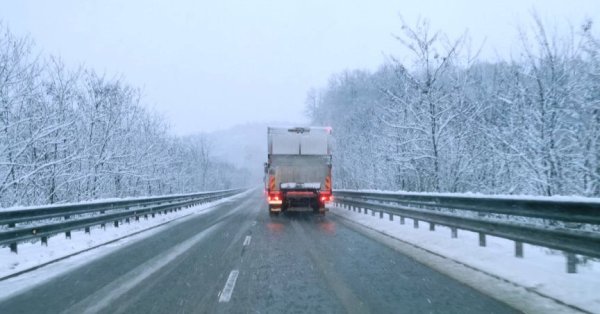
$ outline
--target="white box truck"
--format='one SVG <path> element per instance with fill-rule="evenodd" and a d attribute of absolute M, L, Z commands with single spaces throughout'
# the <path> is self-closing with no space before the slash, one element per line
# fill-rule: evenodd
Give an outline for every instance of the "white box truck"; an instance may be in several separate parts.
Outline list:
<path fill-rule="evenodd" d="M 268 127 L 268 160 L 265 164 L 265 190 L 270 214 L 274 214 L 294 208 L 311 208 L 314 212 L 323 213 L 327 210 L 326 205 L 333 200 L 332 195 L 332 171 L 331 137 L 332 129 L 328 127 Z"/>

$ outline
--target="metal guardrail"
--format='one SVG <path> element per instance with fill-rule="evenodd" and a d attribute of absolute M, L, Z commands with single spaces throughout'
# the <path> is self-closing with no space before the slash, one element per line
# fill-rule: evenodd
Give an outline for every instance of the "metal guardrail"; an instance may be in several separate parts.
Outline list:
<path fill-rule="evenodd" d="M 142 217 L 148 218 L 148 214 L 153 217 L 157 214 L 176 211 L 199 204 L 213 201 L 240 193 L 243 189 L 230 190 L 179 195 L 163 196 L 99 202 L 32 207 L 15 210 L 0 211 L 0 237 L 0 246 L 8 245 L 13 252 L 17 253 L 17 244 L 21 242 L 40 238 L 43 245 L 47 244 L 48 238 L 53 235 L 64 232 L 67 238 L 71 238 L 71 231 L 84 229 L 86 233 L 90 233 L 90 227 L 97 225 L 105 227 L 106 223 L 113 223 L 117 228 L 121 220 L 128 222 L 132 219 L 138 220 Z"/>
<path fill-rule="evenodd" d="M 361 212 L 361 209 L 371 209 L 373 216 L 377 210 L 381 219 L 386 212 L 392 221 L 393 215 L 400 216 L 400 222 L 404 224 L 404 218 L 412 219 L 416 229 L 420 220 L 429 223 L 430 230 L 435 230 L 435 225 L 449 226 L 453 238 L 457 238 L 457 230 L 461 229 L 479 233 L 479 246 L 486 246 L 486 234 L 515 241 L 515 257 L 523 257 L 523 243 L 531 244 L 564 251 L 567 259 L 567 272 L 572 273 L 576 272 L 577 254 L 600 259 L 600 232 L 586 231 L 568 226 L 585 224 L 597 226 L 596 230 L 600 230 L 600 202 L 513 198 L 485 196 L 471 196 L 436 194 L 366 192 L 347 190 L 335 190 L 334 195 L 336 204 Z M 529 222 L 523 217 L 534 218 L 534 222 Z"/>

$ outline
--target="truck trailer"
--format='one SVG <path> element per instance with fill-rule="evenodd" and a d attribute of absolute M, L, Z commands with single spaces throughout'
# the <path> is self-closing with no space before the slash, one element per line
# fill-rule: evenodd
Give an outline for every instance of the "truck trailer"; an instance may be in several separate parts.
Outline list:
<path fill-rule="evenodd" d="M 268 161 L 264 164 L 265 176 L 265 192 L 268 204 L 269 214 L 276 214 L 294 208 L 310 208 L 317 213 L 323 213 L 327 210 L 326 205 L 333 200 L 332 191 L 332 168 L 331 137 L 332 129 L 328 127 L 268 127 L 267 133 L 268 137 Z"/>

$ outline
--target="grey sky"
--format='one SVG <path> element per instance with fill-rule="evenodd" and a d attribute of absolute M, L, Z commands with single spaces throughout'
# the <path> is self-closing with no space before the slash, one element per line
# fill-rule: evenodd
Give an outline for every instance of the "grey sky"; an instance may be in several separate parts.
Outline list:
<path fill-rule="evenodd" d="M 399 13 L 410 23 L 420 17 L 429 18 L 434 29 L 442 29 L 451 36 L 457 36 L 467 29 L 476 44 L 486 39 L 484 57 L 491 57 L 497 51 L 504 55 L 515 45 L 516 27 L 520 22 L 528 22 L 529 13 L 535 7 L 543 18 L 564 23 L 569 20 L 577 26 L 585 17 L 600 23 L 600 1 L 551 1 L 515 0 L 493 1 L 317 1 L 259 1 L 251 0 L 229 1 L 147 1 L 21 1 L 0 2 L 0 18 L 18 35 L 30 35 L 42 52 L 61 56 L 66 63 L 73 66 L 82 64 L 111 76 L 121 74 L 130 83 L 143 88 L 146 102 L 167 117 L 177 134 L 188 134 L 200 131 L 212 131 L 251 121 L 304 121 L 304 101 L 307 89 L 324 85 L 330 75 L 348 68 L 374 69 L 384 61 L 385 55 L 398 53 L 399 45 L 390 35 L 400 29 Z"/>

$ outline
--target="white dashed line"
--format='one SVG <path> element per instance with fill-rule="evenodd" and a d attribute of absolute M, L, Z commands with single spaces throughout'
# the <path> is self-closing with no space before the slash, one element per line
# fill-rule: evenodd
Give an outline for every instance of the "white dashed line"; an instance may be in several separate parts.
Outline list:
<path fill-rule="evenodd" d="M 244 242 L 243 241 L 243 246 L 248 246 L 250 244 L 251 240 L 251 236 L 246 236 Z"/>
<path fill-rule="evenodd" d="M 239 270 L 232 270 L 224 287 L 219 297 L 219 303 L 224 303 L 229 302 L 234 289 L 237 278 L 239 274 Z"/>
<path fill-rule="evenodd" d="M 220 228 L 225 223 L 221 222 L 210 227 L 185 241 L 180 243 L 174 247 L 136 267 L 127 273 L 122 275 L 87 297 L 64 311 L 66 313 L 95 313 L 102 312 L 116 300 L 121 296 L 132 290 L 146 279 L 153 275 L 186 252 L 194 246 L 202 241 L 208 236 Z"/>

